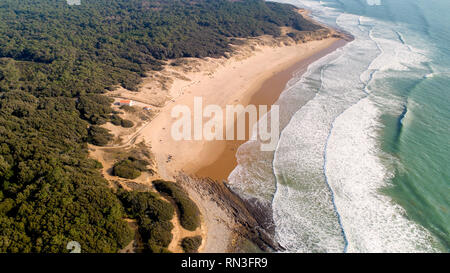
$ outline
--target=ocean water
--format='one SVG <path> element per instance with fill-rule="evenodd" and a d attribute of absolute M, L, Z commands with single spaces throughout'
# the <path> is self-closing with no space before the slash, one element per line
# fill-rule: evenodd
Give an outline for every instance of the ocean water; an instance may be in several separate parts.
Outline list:
<path fill-rule="evenodd" d="M 249 141 L 240 147 L 237 154 L 238 165 L 229 178 L 232 188 L 243 197 L 254 200 L 260 205 L 272 207 L 276 238 L 289 252 L 450 252 L 450 16 L 450 1 L 440 0 L 344 0 L 326 1 L 278 0 L 310 9 L 315 19 L 352 34 L 355 40 L 311 65 L 306 73 L 293 78 L 279 98 L 281 135 L 275 152 L 261 152 L 257 141 Z"/>

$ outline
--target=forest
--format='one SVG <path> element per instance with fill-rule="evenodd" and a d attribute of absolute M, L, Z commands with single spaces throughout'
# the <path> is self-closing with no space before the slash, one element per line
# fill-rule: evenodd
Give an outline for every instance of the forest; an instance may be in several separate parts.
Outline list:
<path fill-rule="evenodd" d="M 302 18 L 291 6 L 257 0 L 230 1 L 218 0 L 83 0 L 80 6 L 69 6 L 65 0 L 1 0 L 0 6 L 0 252 L 67 252 L 66 246 L 69 241 L 81 242 L 83 252 L 116 252 L 132 241 L 133 233 L 123 219 L 130 214 L 139 214 L 139 219 L 148 233 L 149 251 L 161 252 L 167 244 L 167 238 L 157 242 L 150 235 L 154 230 L 169 230 L 166 217 L 161 218 L 128 207 L 130 200 L 147 198 L 149 203 L 165 206 L 152 195 L 119 193 L 109 187 L 107 182 L 100 174 L 101 164 L 88 157 L 87 142 L 104 146 L 110 139 L 108 131 L 98 126 L 110 120 L 125 127 L 132 125 L 116 118 L 110 107 L 111 101 L 101 94 L 120 86 L 135 91 L 146 72 L 161 69 L 165 60 L 183 57 L 219 57 L 230 51 L 233 38 L 244 38 L 266 34 L 280 36 L 279 26 L 289 26 L 298 30 L 315 30 L 319 27 Z M 185 245 L 196 245 L 192 241 Z"/>

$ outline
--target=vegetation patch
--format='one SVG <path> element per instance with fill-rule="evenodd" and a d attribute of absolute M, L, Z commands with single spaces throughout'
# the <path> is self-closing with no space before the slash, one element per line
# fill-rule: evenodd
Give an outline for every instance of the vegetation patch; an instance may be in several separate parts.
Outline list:
<path fill-rule="evenodd" d="M 134 124 L 132 121 L 124 119 L 122 119 L 121 122 L 121 126 L 125 128 L 131 128 L 135 125 Z"/>
<path fill-rule="evenodd" d="M 121 126 L 121 125 L 123 119 L 117 114 L 113 114 L 110 119 L 110 121 L 113 125 L 117 126 Z"/>
<path fill-rule="evenodd" d="M 109 120 L 109 116 L 112 111 L 110 106 L 113 101 L 113 99 L 97 94 L 89 94 L 80 96 L 77 100 L 77 108 L 79 111 L 82 118 L 88 121 L 92 124 L 100 125 L 104 124 Z"/>
<path fill-rule="evenodd" d="M 197 253 L 199 248 L 201 245 L 202 241 L 202 237 L 200 236 L 195 236 L 191 237 L 186 237 L 182 239 L 181 243 L 182 249 L 183 247 L 184 252 L 189 253 Z"/>
<path fill-rule="evenodd" d="M 200 212 L 196 204 L 192 201 L 184 190 L 178 185 L 174 183 L 160 180 L 157 180 L 152 183 L 159 193 L 163 193 L 167 195 L 174 200 L 179 210 L 180 214 L 180 223 L 182 227 L 188 230 L 193 231 L 197 229 L 200 225 Z"/>
<path fill-rule="evenodd" d="M 121 189 L 118 194 L 119 198 L 122 202 L 129 218 L 137 219 L 139 227 L 138 231 L 144 243 L 144 251 L 159 253 L 168 252 L 167 247 L 172 240 L 173 236 L 171 232 L 173 228 L 171 221 L 175 213 L 172 205 L 150 192 L 138 192 L 136 191 L 128 192 Z"/>
<path fill-rule="evenodd" d="M 146 166 L 150 163 L 149 162 L 145 160 L 135 158 L 131 156 L 126 159 L 121 160 L 114 164 L 113 169 L 113 175 L 128 179 L 133 179 L 138 178 L 141 174 L 141 172 L 149 170 Z"/>
<path fill-rule="evenodd" d="M 92 125 L 89 129 L 88 134 L 88 142 L 95 145 L 100 146 L 105 146 L 111 141 L 112 141 L 114 136 L 106 129 L 96 125 Z"/>
<path fill-rule="evenodd" d="M 120 105 L 120 109 L 124 110 L 124 111 L 133 113 L 137 111 L 136 110 L 133 106 L 126 105 L 122 105 L 121 107 Z"/>
<path fill-rule="evenodd" d="M 129 120 L 123 119 L 118 115 L 116 114 L 112 114 L 110 118 L 110 122 L 114 125 L 119 126 L 121 126 L 125 128 L 131 128 L 135 125 L 134 124 L 133 122 Z"/>

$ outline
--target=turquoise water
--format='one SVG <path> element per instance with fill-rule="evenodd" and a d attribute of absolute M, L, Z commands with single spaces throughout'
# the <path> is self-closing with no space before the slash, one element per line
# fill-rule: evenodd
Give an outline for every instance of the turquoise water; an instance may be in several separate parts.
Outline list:
<path fill-rule="evenodd" d="M 409 23 L 411 28 L 421 34 L 432 45 L 428 64 L 431 69 L 430 74 L 413 86 L 408 86 L 408 83 L 399 83 L 396 89 L 404 99 L 414 105 L 406 114 L 408 121 L 407 126 L 395 126 L 392 121 L 395 117 L 386 113 L 386 135 L 393 128 L 400 132 L 398 137 L 387 137 L 383 139 L 385 149 L 397 157 L 401 167 L 396 167 L 396 176 L 392 179 L 393 187 L 387 191 L 405 209 L 410 217 L 425 227 L 439 240 L 442 250 L 448 252 L 450 248 L 450 72 L 450 18 L 448 14 L 450 7 L 450 1 L 409 1 L 409 6 L 415 6 L 417 17 L 408 17 L 408 14 L 402 13 L 401 19 Z M 406 1 L 401 1 L 404 6 Z M 421 26 L 417 24 L 423 22 Z"/>
<path fill-rule="evenodd" d="M 232 187 L 244 197 L 255 199 L 263 205 L 272 207 L 277 240 L 290 252 L 449 252 L 450 248 L 450 51 L 450 1 L 400 0 L 349 0 L 321 1 L 279 0 L 310 9 L 315 19 L 352 34 L 356 40 L 311 65 L 305 74 L 291 80 L 279 100 L 282 133 L 276 151 L 272 153 L 258 153 L 256 143 L 245 143 L 238 151 L 238 166 L 229 177 Z"/>

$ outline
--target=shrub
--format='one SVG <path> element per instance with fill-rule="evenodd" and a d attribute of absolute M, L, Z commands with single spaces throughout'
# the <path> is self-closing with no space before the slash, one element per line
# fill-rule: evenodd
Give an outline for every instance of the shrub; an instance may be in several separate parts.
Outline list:
<path fill-rule="evenodd" d="M 167 221 L 163 221 L 159 222 L 153 222 L 150 226 L 140 227 L 144 229 L 145 238 L 146 237 L 148 236 L 148 244 L 155 244 L 163 247 L 167 247 L 169 245 L 173 238 L 171 231 L 173 227 L 172 223 Z"/>
<path fill-rule="evenodd" d="M 145 216 L 155 221 L 168 221 L 172 219 L 174 214 L 174 209 L 171 204 L 157 197 L 154 193 L 148 192 L 137 192 L 133 191 L 131 192 L 121 191 L 118 195 L 124 206 L 129 217 L 134 218 Z"/>
<path fill-rule="evenodd" d="M 113 134 L 112 136 L 107 129 L 94 125 L 89 128 L 88 135 L 88 142 L 95 145 L 100 146 L 104 146 L 108 144 L 113 138 Z"/>
<path fill-rule="evenodd" d="M 171 253 L 167 248 L 163 247 L 161 247 L 152 243 L 148 243 L 148 248 L 147 250 L 151 253 Z"/>
<path fill-rule="evenodd" d="M 158 192 L 167 194 L 169 196 L 174 200 L 180 212 L 180 224 L 186 229 L 192 231 L 196 230 L 200 225 L 200 212 L 196 204 L 190 199 L 185 191 L 179 186 L 174 183 L 160 180 L 157 180 L 152 182 Z"/>
<path fill-rule="evenodd" d="M 96 169 L 101 169 L 103 168 L 103 164 L 100 162 L 94 159 L 93 159 L 88 162 L 92 162 L 92 167 Z"/>
<path fill-rule="evenodd" d="M 117 114 L 113 114 L 110 118 L 110 122 L 114 125 L 117 126 L 121 126 L 125 128 L 130 128 L 134 126 L 134 123 L 132 121 L 123 119 L 118 115 Z"/>
<path fill-rule="evenodd" d="M 197 253 L 198 251 L 198 249 L 201 245 L 202 241 L 202 237 L 200 236 L 196 236 L 192 237 L 186 237 L 182 239 L 181 244 L 181 245 L 183 249 L 186 253 Z"/>
<path fill-rule="evenodd" d="M 113 166 L 113 175 L 128 179 L 133 179 L 137 178 L 141 175 L 141 171 L 135 167 L 131 160 L 126 159 L 118 162 Z"/>
<path fill-rule="evenodd" d="M 116 114 L 115 114 L 111 116 L 110 121 L 113 125 L 120 126 L 122 122 L 123 119 L 119 116 Z"/>
<path fill-rule="evenodd" d="M 132 121 L 123 119 L 121 121 L 121 126 L 125 128 L 130 128 L 134 126 L 134 123 Z"/>
<path fill-rule="evenodd" d="M 156 196 L 156 194 L 149 192 L 138 192 L 134 191 L 128 192 L 120 189 L 117 194 L 124 207 L 129 217 L 137 219 L 139 226 L 138 231 L 145 243 L 144 246 L 146 251 L 157 253 L 163 253 L 169 251 L 165 248 L 169 245 L 173 238 L 171 231 L 174 227 L 170 221 L 174 215 L 174 209 L 171 204 Z"/>
<path fill-rule="evenodd" d="M 147 171 L 146 165 L 150 164 L 147 161 L 139 159 L 132 157 L 128 157 L 128 158 L 120 161 L 113 165 L 113 175 L 128 179 L 134 179 L 140 176 L 142 171 Z"/>
<path fill-rule="evenodd" d="M 127 105 L 123 105 L 119 108 L 121 109 L 128 112 L 134 112 L 137 110 L 131 106 Z"/>

